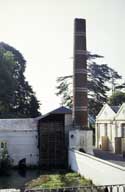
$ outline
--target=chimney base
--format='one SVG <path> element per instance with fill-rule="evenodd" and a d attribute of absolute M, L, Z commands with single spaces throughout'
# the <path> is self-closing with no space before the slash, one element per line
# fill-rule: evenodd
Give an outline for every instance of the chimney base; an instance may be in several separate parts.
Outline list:
<path fill-rule="evenodd" d="M 80 130 L 80 129 L 76 127 L 75 130 L 70 130 L 69 133 L 69 148 L 71 149 L 75 149 L 80 151 L 83 152 L 91 154 L 93 154 L 93 131 L 90 129 L 82 130 L 84 129 Z"/>

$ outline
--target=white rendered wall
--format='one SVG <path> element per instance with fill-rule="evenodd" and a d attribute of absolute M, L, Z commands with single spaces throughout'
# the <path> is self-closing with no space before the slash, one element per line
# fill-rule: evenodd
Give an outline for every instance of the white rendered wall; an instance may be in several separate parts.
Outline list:
<path fill-rule="evenodd" d="M 72 124 L 72 114 L 65 114 L 65 126 L 71 126 Z"/>
<path fill-rule="evenodd" d="M 72 125 L 72 114 L 65 114 L 64 118 L 65 116 L 65 121 L 64 119 L 65 123 L 65 141 L 67 148 L 69 144 L 69 130 L 71 129 Z"/>
<path fill-rule="evenodd" d="M 125 184 L 125 168 L 120 166 L 118 166 L 112 163 L 110 163 L 107 161 L 102 160 L 91 155 L 86 154 L 75 150 L 69 150 L 69 166 L 73 171 L 77 172 L 81 175 L 86 177 L 87 178 L 92 180 L 94 184 L 99 185 L 108 185 Z"/>
<path fill-rule="evenodd" d="M 95 145 L 100 146 L 102 141 L 100 140 L 102 140 L 102 136 L 105 136 L 104 124 L 98 124 L 98 133 L 100 133 L 95 135 L 98 135 L 98 138 L 96 138 L 96 142 L 97 141 L 99 142 Z M 97 125 L 96 127 L 96 133 L 97 131 Z"/>
<path fill-rule="evenodd" d="M 13 162 L 13 165 L 18 165 L 18 163 L 21 159 L 26 158 L 26 164 L 29 165 L 37 165 L 38 163 L 39 156 L 38 145 L 38 138 L 37 125 L 37 121 L 34 119 L 0 119 L 0 141 L 3 141 L 7 143 L 7 147 L 9 155 Z"/>
<path fill-rule="evenodd" d="M 72 125 L 72 114 L 65 114 L 65 133 L 67 134 L 69 131 Z"/>
<path fill-rule="evenodd" d="M 104 124 L 101 124 L 100 127 L 100 143 L 101 141 L 101 137 L 106 135 L 105 134 Z"/>
<path fill-rule="evenodd" d="M 88 153 L 92 153 L 93 149 L 93 134 L 92 130 L 81 130 L 78 129 L 74 130 L 70 130 L 69 135 L 69 148 L 72 149 L 78 149 L 76 150 L 82 149 Z"/>
<path fill-rule="evenodd" d="M 110 124 L 107 124 L 107 135 L 111 141 L 111 129 Z"/>
<path fill-rule="evenodd" d="M 111 128 L 111 133 L 108 128 L 108 135 L 110 143 L 109 149 L 113 152 L 115 151 L 115 137 L 124 137 L 124 135 L 122 135 L 122 131 L 121 126 L 122 128 L 124 124 L 125 126 L 125 104 L 124 102 L 116 114 L 107 103 L 102 108 L 98 115 L 96 117 L 96 147 L 100 147 L 99 146 L 101 143 L 101 137 L 106 135 L 104 129 L 103 124 L 107 123 L 108 127 L 110 126 Z M 98 127 L 100 127 L 99 132 L 100 130 L 100 135 L 98 135 L 97 128 Z"/>
<path fill-rule="evenodd" d="M 102 141 L 102 136 L 106 136 L 105 133 L 105 125 L 103 124 L 107 123 L 107 135 L 109 139 L 109 150 L 113 152 L 115 151 L 115 137 L 119 135 L 121 135 L 121 129 L 119 128 L 118 127 L 115 121 L 114 124 L 112 121 L 112 123 L 108 121 L 109 122 L 104 122 L 105 121 L 101 122 L 97 122 L 96 125 L 96 147 L 100 148 L 98 147 L 101 145 Z"/>

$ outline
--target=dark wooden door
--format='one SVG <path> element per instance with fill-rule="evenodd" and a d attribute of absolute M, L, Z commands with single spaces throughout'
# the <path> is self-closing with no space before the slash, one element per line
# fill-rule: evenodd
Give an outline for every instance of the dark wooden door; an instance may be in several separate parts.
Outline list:
<path fill-rule="evenodd" d="M 40 133 L 40 164 L 42 167 L 43 168 L 60 168 L 64 166 L 66 162 L 66 153 L 64 133 L 64 127 L 63 122 L 44 122 L 41 124 Z"/>
<path fill-rule="evenodd" d="M 121 137 L 115 137 L 115 152 L 116 154 L 120 154 L 121 152 Z"/>

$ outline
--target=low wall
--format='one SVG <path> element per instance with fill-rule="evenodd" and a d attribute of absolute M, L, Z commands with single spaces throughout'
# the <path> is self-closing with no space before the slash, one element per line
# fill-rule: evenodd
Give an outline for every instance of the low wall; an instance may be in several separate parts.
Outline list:
<path fill-rule="evenodd" d="M 79 173 L 80 174 L 85 177 L 92 180 L 94 184 L 98 185 L 102 185 L 125 184 L 125 167 L 119 166 L 115 164 L 109 162 L 84 153 L 82 153 L 78 151 L 70 149 L 69 152 L 69 165 L 72 170 Z"/>

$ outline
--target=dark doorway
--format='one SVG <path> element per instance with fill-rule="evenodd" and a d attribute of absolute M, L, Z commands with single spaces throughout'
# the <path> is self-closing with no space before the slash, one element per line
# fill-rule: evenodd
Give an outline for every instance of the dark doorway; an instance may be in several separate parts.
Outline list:
<path fill-rule="evenodd" d="M 65 144 L 65 140 L 64 121 L 64 115 L 60 114 L 62 115 L 56 114 L 58 115 L 52 115 L 45 118 L 40 121 L 39 130 L 39 145 L 40 161 L 40 165 L 42 169 L 59 168 L 66 168 L 67 162 L 67 152 Z"/>

